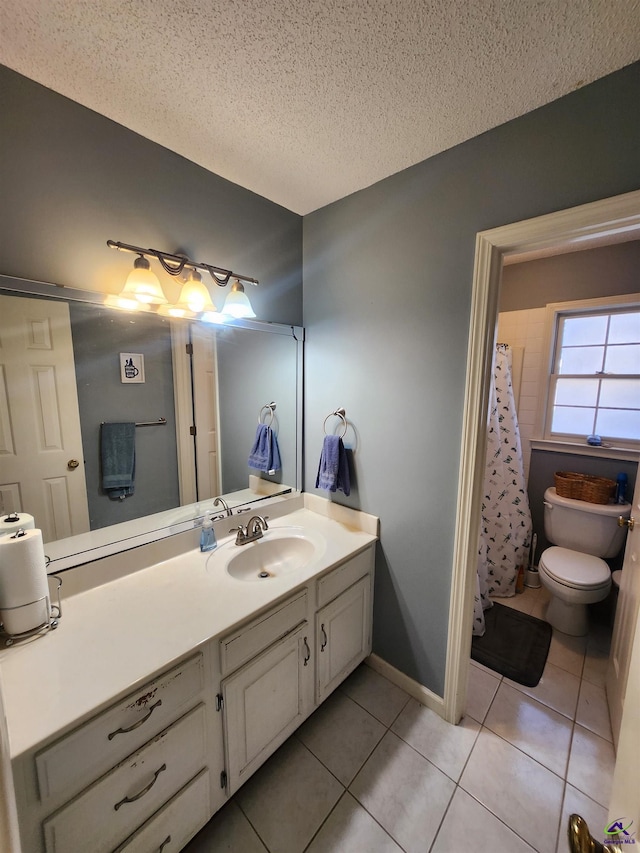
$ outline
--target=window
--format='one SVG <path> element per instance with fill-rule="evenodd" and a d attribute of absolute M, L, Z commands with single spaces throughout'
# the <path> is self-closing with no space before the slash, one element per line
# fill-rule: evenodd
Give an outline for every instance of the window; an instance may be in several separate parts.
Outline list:
<path fill-rule="evenodd" d="M 595 433 L 613 444 L 637 446 L 640 442 L 640 304 L 616 308 L 601 307 L 588 310 L 555 310 L 555 332 L 550 375 L 545 437 L 556 440 L 581 438 Z"/>

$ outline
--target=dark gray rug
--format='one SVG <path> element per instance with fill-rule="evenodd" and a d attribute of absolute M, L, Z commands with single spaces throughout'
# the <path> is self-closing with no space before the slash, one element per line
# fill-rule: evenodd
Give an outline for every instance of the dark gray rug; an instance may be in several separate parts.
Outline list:
<path fill-rule="evenodd" d="M 485 633 L 483 637 L 473 637 L 471 655 L 473 660 L 512 680 L 529 687 L 535 687 L 539 682 L 546 663 L 552 635 L 552 627 L 548 623 L 509 607 L 494 602 L 493 607 L 484 611 L 485 623 Z"/>

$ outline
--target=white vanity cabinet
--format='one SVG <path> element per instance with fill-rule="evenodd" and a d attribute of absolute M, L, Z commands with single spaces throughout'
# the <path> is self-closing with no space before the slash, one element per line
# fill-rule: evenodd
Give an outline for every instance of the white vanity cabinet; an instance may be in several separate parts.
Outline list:
<path fill-rule="evenodd" d="M 316 703 L 320 704 L 371 651 L 372 633 L 372 590 L 374 553 L 373 548 L 369 548 L 327 574 L 317 582 L 318 605 L 322 605 L 316 614 Z"/>
<path fill-rule="evenodd" d="M 160 657 L 148 678 L 135 676 L 140 687 L 112 704 L 105 689 L 99 702 L 65 724 L 16 754 L 12 762 L 22 853 L 178 853 L 213 815 L 371 651 L 374 540 L 370 540 L 345 559 L 333 558 L 328 566 L 277 596 L 282 586 L 266 579 L 260 606 L 235 607 L 243 614 L 223 633 L 213 634 L 194 649 L 187 646 L 163 670 Z M 112 658 L 110 673 L 117 671 L 117 659 Z M 246 589 L 239 583 L 237 597 Z"/>
<path fill-rule="evenodd" d="M 129 843 L 129 836 L 158 839 L 157 850 L 164 844 L 165 853 L 178 852 L 224 800 L 224 793 L 211 781 L 219 777 L 223 764 L 222 735 L 219 717 L 212 708 L 211 676 L 207 674 L 212 656 L 206 647 L 164 672 L 116 704 L 87 721 L 32 756 L 25 756 L 14 768 L 23 853 L 109 853 L 121 845 L 123 849 L 143 849 L 135 838 Z"/>

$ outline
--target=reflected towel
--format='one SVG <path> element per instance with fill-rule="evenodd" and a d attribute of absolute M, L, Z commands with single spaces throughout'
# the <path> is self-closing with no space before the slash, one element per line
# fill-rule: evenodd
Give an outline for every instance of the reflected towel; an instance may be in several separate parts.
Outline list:
<path fill-rule="evenodd" d="M 273 475 L 281 466 L 280 453 L 276 434 L 270 427 L 262 423 L 257 428 L 254 442 L 249 455 L 248 466 Z"/>
<path fill-rule="evenodd" d="M 135 422 L 126 423 L 103 423 L 101 427 L 101 446 L 102 486 L 104 490 L 112 500 L 121 500 L 134 494 L 135 458 Z"/>
<path fill-rule="evenodd" d="M 344 446 L 340 436 L 334 435 L 327 435 L 324 439 L 316 481 L 316 488 L 322 489 L 334 492 L 339 488 L 347 497 L 350 493 L 350 483 L 348 463 Z"/>

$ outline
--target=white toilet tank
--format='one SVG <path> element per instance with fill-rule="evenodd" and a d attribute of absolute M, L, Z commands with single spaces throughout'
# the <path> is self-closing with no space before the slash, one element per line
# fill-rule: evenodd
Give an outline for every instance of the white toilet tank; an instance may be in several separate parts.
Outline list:
<path fill-rule="evenodd" d="M 558 496 L 554 487 L 546 489 L 544 496 L 544 525 L 547 538 L 553 544 L 573 550 L 603 558 L 610 558 L 616 556 L 623 546 L 627 527 L 619 527 L 617 521 L 619 516 L 630 517 L 631 504 L 610 504 L 602 505 Z"/>

